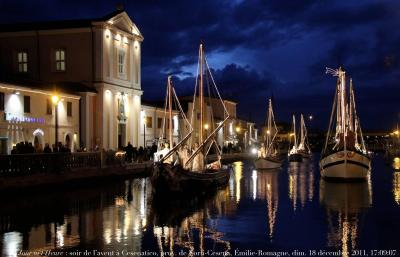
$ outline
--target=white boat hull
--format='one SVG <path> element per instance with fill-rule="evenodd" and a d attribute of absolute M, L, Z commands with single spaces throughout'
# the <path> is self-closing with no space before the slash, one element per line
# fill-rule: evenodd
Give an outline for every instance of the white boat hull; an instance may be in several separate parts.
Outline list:
<path fill-rule="evenodd" d="M 254 161 L 255 167 L 257 169 L 276 169 L 281 167 L 282 163 L 281 161 L 275 159 L 263 158 L 258 158 L 258 159 Z"/>
<path fill-rule="evenodd" d="M 320 162 L 321 176 L 325 178 L 338 179 L 350 180 L 355 179 L 366 179 L 370 171 L 371 166 L 371 162 L 369 158 L 359 153 L 351 151 L 339 151 L 322 158 Z"/>

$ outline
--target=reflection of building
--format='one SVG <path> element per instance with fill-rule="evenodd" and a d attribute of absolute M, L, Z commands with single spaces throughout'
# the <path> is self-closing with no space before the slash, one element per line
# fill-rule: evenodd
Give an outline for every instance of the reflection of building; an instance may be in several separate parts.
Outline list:
<path fill-rule="evenodd" d="M 61 94 L 67 101 L 62 104 L 69 108 L 67 94 L 78 95 L 72 103 L 72 109 L 75 113 L 79 110 L 80 124 L 74 121 L 66 124 L 75 128 L 68 128 L 69 133 L 77 133 L 81 142 L 89 149 L 96 145 L 108 149 L 114 149 L 131 141 L 134 145 L 138 145 L 139 139 L 141 84 L 140 68 L 142 35 L 125 11 L 119 10 L 98 19 L 59 21 L 19 24 L 0 25 L 0 81 L 7 82 L 8 91 L 7 96 L 17 87 L 21 87 L 21 96 L 31 96 L 32 115 L 27 112 L 22 113 L 11 110 L 11 114 L 21 119 L 34 118 L 49 120 L 51 116 L 47 111 L 45 96 L 42 96 L 42 104 L 38 104 L 40 91 L 44 89 L 46 94 Z M 60 130 L 60 140 L 67 131 Z M 28 126 L 27 122 L 22 122 L 22 126 Z M 43 129 L 45 139 L 47 131 Z"/>
<path fill-rule="evenodd" d="M 293 204 L 293 209 L 296 210 L 298 202 L 300 202 L 302 208 L 307 201 L 312 201 L 314 196 L 314 175 L 313 171 L 314 171 L 312 162 L 304 162 L 300 164 L 296 162 L 289 162 L 288 167 L 289 179 L 288 183 L 289 189 L 288 193 L 291 200 Z"/>
<path fill-rule="evenodd" d="M 41 250 L 68 249 L 87 244 L 98 246 L 98 250 L 106 249 L 117 250 L 127 246 L 133 251 L 140 251 L 143 232 L 147 225 L 147 218 L 148 213 L 147 200 L 150 192 L 146 179 L 135 179 L 122 184 L 116 184 L 105 187 L 105 191 L 91 189 L 75 192 L 64 192 L 56 193 L 56 196 L 41 197 L 32 203 L 24 201 L 11 208 L 4 210 L 0 213 L 0 244 L 2 256 L 16 256 L 21 249 L 32 252 Z M 25 208 L 29 209 L 29 215 L 26 215 Z M 19 232 L 8 232 L 10 231 L 21 231 Z"/>
<path fill-rule="evenodd" d="M 362 183 L 334 183 L 321 180 L 320 183 L 320 201 L 326 207 L 329 227 L 327 239 L 328 243 L 328 247 L 333 247 L 341 249 L 343 256 L 347 256 L 347 253 L 351 253 L 351 250 L 358 249 L 357 244 L 357 240 L 359 228 L 359 216 L 363 214 L 363 209 L 369 208 L 372 202 L 371 189 L 370 181 Z"/>
<path fill-rule="evenodd" d="M 43 148 L 46 143 L 55 144 L 55 111 L 56 106 L 52 101 L 52 91 L 41 89 L 33 89 L 6 83 L 0 83 L 0 143 L 1 141 L 0 154 L 9 153 L 14 145 L 22 141 L 27 141 L 32 142 L 34 146 Z M 57 105 L 58 141 L 68 145 L 71 150 L 76 149 L 79 145 L 79 107 L 80 95 L 68 94 L 65 93 L 60 95 L 60 100 Z"/>
<path fill-rule="evenodd" d="M 142 102 L 142 107 L 140 123 L 141 123 L 140 130 L 140 134 L 139 145 L 143 145 L 143 140 L 146 140 L 146 145 L 150 145 L 158 139 L 164 134 L 164 137 L 167 137 L 169 129 L 169 118 L 165 116 L 165 112 L 164 107 L 153 103 Z M 180 134 L 179 123 L 180 122 L 179 118 L 179 112 L 173 109 L 172 114 L 173 143 L 177 143 L 185 136 Z M 145 133 L 143 132 L 145 128 Z"/>

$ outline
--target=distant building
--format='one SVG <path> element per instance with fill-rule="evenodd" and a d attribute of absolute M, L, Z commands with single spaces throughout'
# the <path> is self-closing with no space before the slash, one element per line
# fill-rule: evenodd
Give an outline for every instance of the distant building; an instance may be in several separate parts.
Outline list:
<path fill-rule="evenodd" d="M 229 117 L 224 125 L 217 133 L 217 143 L 221 146 L 226 146 L 231 143 L 234 146 L 238 145 L 246 147 L 251 144 L 257 141 L 257 129 L 255 129 L 255 123 L 250 122 L 243 120 L 237 119 L 236 107 L 237 103 L 231 100 L 223 99 L 223 102 L 229 115 Z M 213 129 L 217 127 L 226 117 L 223 106 L 220 99 L 206 97 L 206 104 L 204 116 L 205 124 L 203 129 L 206 136 Z M 197 139 L 199 135 L 200 109 L 198 96 L 196 99 L 194 111 L 192 116 L 192 110 L 194 105 L 192 96 L 189 96 L 180 98 L 183 108 L 189 121 L 192 121 L 194 128 L 194 135 Z M 185 128 L 181 128 L 182 131 L 186 131 Z"/>
<path fill-rule="evenodd" d="M 20 98 L 31 95 L 31 114 L 11 108 L 0 110 L 1 116 L 6 111 L 15 116 L 19 117 L 21 127 L 30 127 L 29 134 L 36 129 L 34 122 L 28 123 L 29 118 L 44 119 L 44 123 L 36 127 L 42 129 L 45 143 L 53 143 L 51 134 L 54 129 L 54 123 L 46 110 L 46 101 L 53 95 L 58 95 L 66 99 L 72 99 L 72 110 L 79 112 L 79 119 L 75 121 L 67 118 L 66 123 L 60 126 L 58 138 L 64 141 L 65 135 L 72 133 L 78 143 L 92 150 L 95 146 L 107 149 L 113 149 L 126 145 L 129 140 L 135 146 L 139 145 L 139 139 L 141 104 L 141 44 L 143 36 L 124 10 L 118 10 L 106 16 L 94 19 L 44 22 L 21 24 L 10 24 L 0 25 L 0 82 L 4 85 L 0 89 L 5 94 L 4 99 L 6 106 L 12 92 L 18 89 L 21 93 Z M 1 119 L 2 128 L 0 137 L 7 138 L 7 146 L 16 142 L 10 136 L 13 123 L 6 119 Z M 31 140 L 33 135 L 26 135 L 26 140 Z"/>
<path fill-rule="evenodd" d="M 163 103 L 151 102 L 143 101 L 141 106 L 141 125 L 140 134 L 139 145 L 144 145 L 149 146 L 158 141 L 164 134 L 164 138 L 167 137 L 169 129 L 169 119 L 167 116 L 165 119 L 165 111 Z M 182 138 L 180 133 L 179 124 L 179 112 L 176 110 L 172 110 L 172 127 L 173 143 L 178 143 Z"/>

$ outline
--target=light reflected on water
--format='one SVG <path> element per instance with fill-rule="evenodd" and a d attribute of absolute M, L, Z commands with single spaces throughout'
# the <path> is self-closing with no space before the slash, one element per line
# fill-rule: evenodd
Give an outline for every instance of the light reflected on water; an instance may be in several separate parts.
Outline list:
<path fill-rule="evenodd" d="M 314 195 L 314 168 L 312 163 L 308 161 L 304 161 L 303 163 L 293 162 L 288 163 L 288 195 L 292 202 L 292 207 L 295 212 L 299 203 L 303 209 L 304 208 L 306 201 L 312 202 Z"/>
<path fill-rule="evenodd" d="M 395 157 L 393 160 L 392 167 L 396 170 L 400 170 L 400 157 Z"/>
<path fill-rule="evenodd" d="M 394 172 L 393 175 L 393 194 L 395 202 L 399 205 L 400 205 L 400 172 Z"/>
<path fill-rule="evenodd" d="M 372 200 L 372 195 L 370 181 L 364 182 L 352 183 L 328 182 L 322 179 L 320 180 L 320 203 L 325 206 L 327 214 L 328 225 L 327 242 L 327 246 L 342 250 L 342 256 L 345 257 L 349 256 L 354 249 L 358 249 L 357 240 L 360 227 L 359 220 L 361 215 L 371 206 Z"/>
<path fill-rule="evenodd" d="M 377 237 L 385 236 L 385 242 L 389 242 L 392 237 L 375 225 L 382 217 L 369 216 L 379 212 L 372 212 L 372 198 L 389 197 L 390 201 L 378 199 L 388 215 L 383 218 L 394 225 L 393 230 L 400 226 L 397 218 L 400 213 L 400 172 L 393 173 L 372 171 L 373 176 L 388 176 L 374 181 L 374 188 L 370 177 L 365 183 L 333 183 L 320 180 L 317 161 L 311 161 L 284 165 L 282 169 L 265 171 L 255 170 L 251 162 L 236 162 L 232 164 L 231 176 L 227 187 L 195 200 L 180 201 L 175 205 L 168 203 L 172 200 L 162 196 L 162 202 L 166 202 L 168 209 L 156 209 L 149 179 L 135 179 L 124 181 L 116 181 L 91 188 L 84 188 L 51 194 L 28 195 L 20 198 L 0 199 L 2 207 L 0 211 L 0 247 L 2 256 L 16 256 L 19 250 L 35 251 L 61 249 L 95 249 L 107 251 L 124 249 L 137 252 L 149 250 L 158 252 L 159 256 L 178 256 L 181 249 L 186 251 L 189 256 L 200 256 L 199 252 L 204 251 L 204 257 L 208 250 L 233 253 L 234 249 L 272 249 L 279 248 L 296 249 L 303 248 L 348 250 L 368 248 L 370 242 L 380 242 Z M 390 202 L 394 206 L 387 206 Z"/>

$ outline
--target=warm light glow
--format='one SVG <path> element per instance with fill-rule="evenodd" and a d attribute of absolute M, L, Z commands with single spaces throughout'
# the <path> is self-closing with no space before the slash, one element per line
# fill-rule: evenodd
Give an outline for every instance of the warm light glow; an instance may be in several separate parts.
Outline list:
<path fill-rule="evenodd" d="M 236 132 L 238 132 L 238 134 L 241 130 L 242 129 L 238 126 L 237 128 L 236 126 Z"/>
<path fill-rule="evenodd" d="M 53 95 L 51 99 L 52 99 L 53 104 L 56 104 L 54 105 L 58 104 L 59 100 L 59 96 L 55 95 Z"/>
<path fill-rule="evenodd" d="M 397 130 L 393 132 L 395 135 L 399 135 L 399 130 Z"/>
<path fill-rule="evenodd" d="M 395 157 L 393 160 L 393 165 L 392 165 L 395 170 L 400 170 L 400 159 L 399 157 Z"/>
<path fill-rule="evenodd" d="M 205 124 L 204 127 L 205 130 L 208 130 L 209 129 L 209 125 L 207 124 Z"/>
<path fill-rule="evenodd" d="M 256 148 L 252 148 L 251 151 L 252 154 L 257 154 L 257 152 L 258 152 Z"/>
<path fill-rule="evenodd" d="M 267 134 L 270 134 L 270 130 L 267 130 Z"/>
<path fill-rule="evenodd" d="M 294 135 L 294 133 L 290 133 L 290 136 L 293 137 Z"/>

